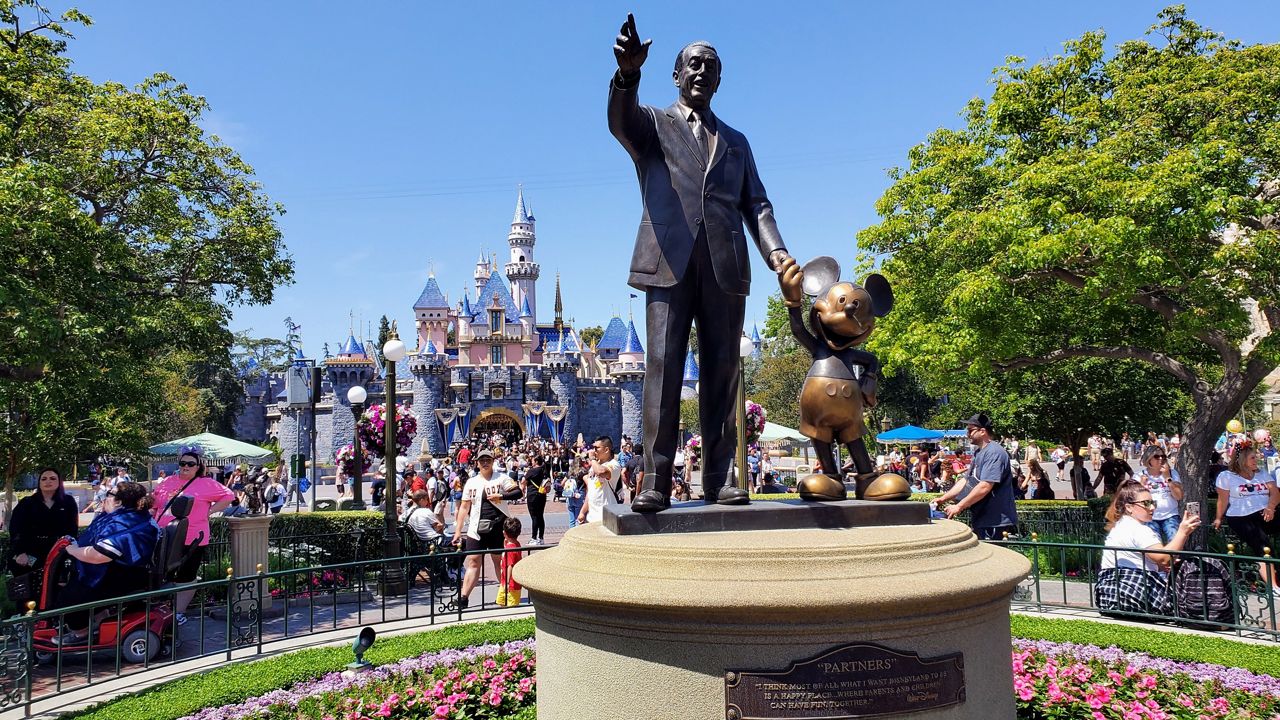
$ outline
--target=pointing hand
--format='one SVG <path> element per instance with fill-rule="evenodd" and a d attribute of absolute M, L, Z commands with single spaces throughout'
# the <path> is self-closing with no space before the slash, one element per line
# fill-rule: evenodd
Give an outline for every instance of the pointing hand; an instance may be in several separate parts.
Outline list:
<path fill-rule="evenodd" d="M 633 14 L 629 13 L 627 20 L 623 24 L 615 41 L 614 50 L 619 69 L 623 75 L 633 75 L 638 72 L 646 60 L 652 39 L 640 42 Z"/>

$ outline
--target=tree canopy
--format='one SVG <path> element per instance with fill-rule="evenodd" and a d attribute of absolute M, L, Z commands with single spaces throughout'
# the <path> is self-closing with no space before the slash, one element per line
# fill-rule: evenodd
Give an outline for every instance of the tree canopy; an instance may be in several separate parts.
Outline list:
<path fill-rule="evenodd" d="M 861 248 L 886 256 L 882 270 L 894 283 L 897 304 L 871 342 L 887 365 L 913 364 L 934 383 L 1080 358 L 1138 360 L 1171 376 L 1191 397 L 1196 409 L 1181 456 L 1194 498 L 1202 493 L 1208 452 L 1221 427 L 1280 358 L 1280 237 L 1280 45 L 1242 46 L 1194 23 L 1180 6 L 1163 10 L 1147 39 L 1122 42 L 1109 54 L 1102 31 L 1067 42 L 1062 53 L 1032 65 L 1017 57 L 996 70 L 991 100 L 973 99 L 964 110 L 964 128 L 938 130 L 909 152 L 907 166 L 891 172 L 893 183 L 876 205 L 882 221 L 858 234 Z"/>
<path fill-rule="evenodd" d="M 89 18 L 73 10 L 56 18 L 33 0 L 0 0 L 0 253 L 9 264 L 0 279 L 0 406 L 6 414 L 3 437 L 9 472 L 38 461 L 68 461 L 83 452 L 134 452 L 145 443 L 146 418 L 163 402 L 164 375 L 151 374 L 173 362 L 168 353 L 190 353 L 230 369 L 229 309 L 238 304 L 271 302 L 275 287 L 292 280 L 293 262 L 285 252 L 277 220 L 284 210 L 264 194 L 251 169 L 235 152 L 200 127 L 208 103 L 166 73 L 156 73 L 132 88 L 112 82 L 98 84 L 73 72 L 66 45 L 73 25 L 89 26 Z M 220 370 L 196 367 L 185 370 L 225 389 Z"/>

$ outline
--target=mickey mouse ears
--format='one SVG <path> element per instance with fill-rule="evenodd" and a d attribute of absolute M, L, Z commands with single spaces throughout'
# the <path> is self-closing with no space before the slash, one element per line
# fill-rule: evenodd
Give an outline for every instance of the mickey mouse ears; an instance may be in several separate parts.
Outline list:
<path fill-rule="evenodd" d="M 826 288 L 839 281 L 840 270 L 839 263 L 833 258 L 829 256 L 820 256 L 808 262 L 802 267 L 803 277 L 802 287 L 805 294 L 816 297 Z"/>
<path fill-rule="evenodd" d="M 830 256 L 820 256 L 811 260 L 802 267 L 803 277 L 802 287 L 805 294 L 815 297 L 840 280 L 840 267 L 838 262 Z M 885 277 L 877 273 L 871 273 L 864 282 L 863 287 L 871 297 L 875 316 L 882 317 L 892 310 L 894 300 L 891 285 Z"/>

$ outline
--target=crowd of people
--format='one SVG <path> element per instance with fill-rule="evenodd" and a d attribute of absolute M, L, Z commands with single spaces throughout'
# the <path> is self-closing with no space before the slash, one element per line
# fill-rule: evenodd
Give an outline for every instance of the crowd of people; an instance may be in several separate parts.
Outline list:
<path fill-rule="evenodd" d="M 386 464 L 374 472 L 370 499 L 376 507 L 395 502 L 400 522 L 427 547 L 456 547 L 468 552 L 460 579 L 463 605 L 478 579 L 484 554 L 489 554 L 506 603 L 519 601 L 520 591 L 510 576 L 524 529 L 512 506 L 526 504 L 530 546 L 545 543 L 546 515 L 562 504 L 569 526 L 602 522 L 606 507 L 625 507 L 640 489 L 644 478 L 642 447 L 624 435 L 618 448 L 607 435 L 570 444 L 494 432 L 459 443 L 448 456 L 428 459 L 422 466 L 400 457 L 387 480 Z M 209 468 L 198 448 L 189 448 L 178 458 L 177 471 L 158 480 L 153 491 L 133 481 L 125 469 L 103 474 L 86 509 L 99 515 L 68 550 L 77 570 L 56 601 L 57 608 L 139 591 L 140 571 L 150 560 L 160 529 L 174 520 L 170 508 L 175 498 L 186 495 L 194 501 L 188 520 L 186 561 L 172 579 L 180 584 L 195 581 L 210 538 L 209 517 L 215 513 L 234 516 L 250 512 L 279 512 L 291 501 L 302 505 L 306 488 L 281 465 L 276 468 Z M 1169 573 L 1169 561 L 1200 523 L 1199 508 L 1190 507 L 1174 465 L 1181 438 L 1151 434 L 1140 440 L 1089 438 L 1089 462 L 1077 462 L 1071 485 L 1076 498 L 1110 495 L 1108 548 L 1102 566 L 1110 588 L 1130 587 L 1137 572 L 1161 579 Z M 934 505 L 935 517 L 953 517 L 968 510 L 979 537 L 997 539 L 1017 529 L 1016 499 L 1055 499 L 1038 444 L 998 437 L 985 414 L 969 420 L 965 447 L 923 446 L 889 450 L 878 460 L 882 469 L 905 475 L 915 491 L 942 493 Z M 1216 507 L 1213 527 L 1229 526 L 1253 555 L 1261 556 L 1270 536 L 1280 532 L 1280 493 L 1267 465 L 1277 455 L 1268 432 L 1252 438 L 1230 437 L 1224 447 L 1228 464 L 1215 471 Z M 56 468 L 43 468 L 35 492 L 19 502 L 13 511 L 8 569 L 19 578 L 40 569 L 58 538 L 77 535 L 78 509 Z M 769 455 L 754 448 L 748 457 L 748 481 L 755 492 L 783 493 Z M 1047 454 L 1062 481 L 1070 450 L 1058 446 Z M 673 500 L 689 500 L 689 483 L 682 473 L 673 484 Z M 193 592 L 177 594 L 175 611 L 180 625 Z M 353 478 L 338 474 L 338 495 L 353 493 Z M 1280 598 L 1280 579 L 1271 590 Z"/>

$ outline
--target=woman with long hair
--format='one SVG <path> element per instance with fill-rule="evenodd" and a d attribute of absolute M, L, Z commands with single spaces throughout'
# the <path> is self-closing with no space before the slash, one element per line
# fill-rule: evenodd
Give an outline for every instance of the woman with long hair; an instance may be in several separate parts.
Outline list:
<path fill-rule="evenodd" d="M 210 539 L 209 515 L 229 506 L 235 497 L 231 490 L 210 476 L 203 461 L 203 449 L 192 446 L 182 449 L 178 459 L 178 472 L 163 479 L 154 490 L 154 515 L 159 527 L 163 528 L 176 519 L 169 510 L 173 499 L 179 496 L 188 496 L 194 499 L 188 518 L 188 530 L 184 542 L 189 546 L 195 544 L 183 565 L 174 575 L 174 581 L 181 583 L 195 582 Z M 177 594 L 175 611 L 177 624 L 182 625 L 187 622 L 185 612 L 194 595 L 194 590 L 185 590 Z"/>
<path fill-rule="evenodd" d="M 39 470 L 37 491 L 17 502 L 13 512 L 10 525 L 10 548 L 9 569 L 15 576 L 27 573 L 41 566 L 58 538 L 69 535 L 74 536 L 78 530 L 78 509 L 75 499 L 66 493 L 62 477 L 59 471 L 51 467 L 44 467 Z"/>
<path fill-rule="evenodd" d="M 1149 524 L 1158 504 L 1150 490 L 1140 482 L 1129 481 L 1120 485 L 1106 514 L 1108 530 L 1095 592 L 1097 605 L 1100 610 L 1162 614 L 1169 612 L 1169 595 L 1166 575 L 1174 560 L 1170 553 L 1182 550 L 1191 534 L 1200 524 L 1199 516 L 1189 512 L 1184 514 L 1172 539 L 1165 544 Z"/>
<path fill-rule="evenodd" d="M 1256 445 L 1247 440 L 1237 445 L 1229 461 L 1228 468 L 1217 476 L 1215 483 L 1218 502 L 1213 528 L 1219 529 L 1225 516 L 1228 525 L 1256 557 L 1261 557 L 1266 546 L 1270 545 L 1268 535 L 1280 534 L 1280 522 L 1277 518 L 1277 508 L 1280 504 L 1280 492 L 1275 481 L 1264 468 L 1259 467 L 1260 455 Z M 1262 561 L 1259 565 L 1260 577 L 1270 581 L 1272 596 L 1280 599 L 1280 568 Z"/>
<path fill-rule="evenodd" d="M 1183 490 L 1180 478 L 1169 459 L 1167 452 L 1157 444 L 1150 444 L 1143 452 L 1140 462 L 1141 467 L 1137 479 L 1142 485 L 1148 489 L 1157 504 L 1150 521 L 1149 526 L 1156 532 L 1163 542 L 1171 541 L 1180 524 L 1179 511 L 1179 503 L 1183 497 Z"/>
<path fill-rule="evenodd" d="M 1057 497 L 1051 485 L 1050 480 L 1040 463 L 1036 462 L 1031 462 L 1028 469 L 1027 481 L 1031 494 L 1031 499 L 1038 500 L 1052 500 Z"/>

